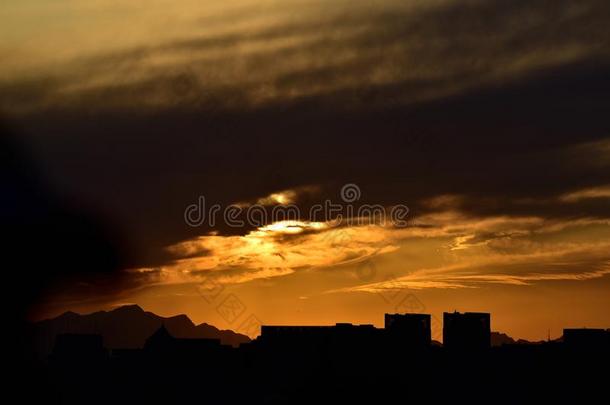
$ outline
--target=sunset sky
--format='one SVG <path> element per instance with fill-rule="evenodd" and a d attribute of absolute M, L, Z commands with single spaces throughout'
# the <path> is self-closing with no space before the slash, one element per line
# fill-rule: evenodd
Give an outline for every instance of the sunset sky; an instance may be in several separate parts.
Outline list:
<path fill-rule="evenodd" d="M 343 322 L 383 325 L 384 312 L 425 312 L 440 320 L 444 310 L 492 312 L 492 329 L 532 341 L 560 336 L 564 327 L 610 327 L 610 29 L 610 3 L 605 0 L 381 0 L 359 1 L 333 0 L 7 0 L 0 7 L 0 119 L 12 147 L 8 175 L 3 177 L 3 208 L 17 232 L 17 263 L 6 268 L 20 291 L 36 291 L 27 311 L 32 320 L 55 316 L 65 311 L 90 312 L 132 303 L 163 316 L 185 313 L 193 320 L 254 335 L 245 329 L 253 318 L 265 324 L 331 324 Z M 232 226 L 219 217 L 194 226 L 185 222 L 185 211 L 203 197 L 208 206 L 271 209 L 292 204 L 301 214 L 292 221 Z M 310 208 L 325 201 L 352 206 L 408 207 L 407 224 L 361 221 L 357 214 L 310 218 Z M 240 304 L 234 320 L 218 309 L 229 300 Z M 353 201 L 345 202 L 344 185 L 358 191 Z"/>

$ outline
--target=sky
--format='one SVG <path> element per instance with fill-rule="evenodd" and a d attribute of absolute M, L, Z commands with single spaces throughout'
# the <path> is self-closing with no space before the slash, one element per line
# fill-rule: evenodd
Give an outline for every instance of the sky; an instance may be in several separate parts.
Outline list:
<path fill-rule="evenodd" d="M 89 312 L 134 303 L 163 316 L 185 313 L 192 319 L 256 336 L 256 324 L 332 324 L 339 322 L 382 325 L 385 312 L 423 312 L 433 314 L 433 335 L 439 338 L 443 310 L 492 312 L 492 329 L 532 341 L 560 336 L 564 327 L 610 327 L 610 283 L 610 81 L 610 6 L 607 1 L 493 0 L 317 1 L 22 0 L 3 2 L 0 11 L 0 119 L 3 148 L 3 221 L 13 237 L 6 250 L 7 283 L 21 293 L 21 303 L 31 320 L 55 316 L 67 310 Z M 404 207 L 404 217 L 371 221 L 370 211 L 357 211 L 363 206 L 381 207 L 387 217 L 395 207 Z M 341 206 L 341 213 L 310 216 L 311 208 L 328 201 Z M 274 218 L 271 211 L 290 206 L 297 209 L 294 218 Z M 245 211 L 257 206 L 268 220 L 248 222 Z M 222 215 L 227 207 L 242 210 L 236 225 Z M 208 209 L 214 205 L 220 212 L 212 223 Z M 188 212 L 204 220 L 189 222 Z"/>

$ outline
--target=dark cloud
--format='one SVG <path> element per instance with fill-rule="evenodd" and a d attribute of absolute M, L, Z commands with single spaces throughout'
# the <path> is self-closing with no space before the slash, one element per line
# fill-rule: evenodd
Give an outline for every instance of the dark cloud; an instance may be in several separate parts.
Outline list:
<path fill-rule="evenodd" d="M 284 12 L 267 11 L 277 19 L 260 27 L 215 31 L 211 28 L 209 34 L 80 59 L 66 65 L 64 75 L 54 74 L 42 80 L 55 86 L 51 91 L 47 85 L 36 100 L 31 91 L 32 79 L 23 82 L 24 94 L 31 93 L 21 104 L 8 97 L 2 104 L 10 110 L 33 107 L 78 109 L 82 105 L 101 110 L 134 106 L 136 110 L 173 106 L 189 110 L 217 108 L 240 110 L 269 102 L 286 103 L 310 96 L 322 97 L 317 102 L 329 102 L 334 108 L 338 105 L 332 94 L 339 90 L 346 92 L 341 98 L 341 104 L 362 106 L 362 98 L 369 109 L 371 103 L 384 107 L 390 102 L 412 102 L 449 95 L 464 89 L 509 82 L 539 68 L 552 67 L 589 58 L 608 60 L 608 36 L 605 28 L 610 9 L 603 1 L 590 0 L 576 5 L 572 2 L 522 1 L 508 3 L 492 1 L 445 2 L 423 6 L 401 5 L 390 1 L 376 7 L 347 7 L 339 2 L 332 2 L 314 10 L 302 5 L 304 17 L 297 19 Z M 186 77 L 192 89 L 185 94 L 179 90 Z M 3 88 L 18 88 L 20 84 L 13 81 Z M 253 11 L 245 21 L 261 16 Z M 371 94 L 380 94 L 379 99 L 371 99 Z M 227 16 L 220 16 L 219 21 L 226 21 Z M 165 63 L 154 62 L 161 58 Z"/>
<path fill-rule="evenodd" d="M 0 83 L 0 106 L 39 166 L 42 182 L 73 206 L 66 215 L 14 217 L 34 227 L 23 227 L 23 235 L 41 235 L 27 242 L 29 249 L 55 255 L 57 266 L 98 274 L 124 267 L 158 266 L 172 259 L 164 248 L 211 230 L 186 226 L 183 211 L 202 194 L 211 205 L 255 200 L 276 191 L 312 184 L 321 186 L 319 198 L 337 200 L 342 183 L 358 183 L 363 193 L 361 203 L 408 204 L 415 216 L 430 211 L 425 200 L 443 194 L 463 195 L 458 209 L 473 215 L 538 215 L 546 217 L 610 217 L 607 200 L 588 200 L 567 204 L 558 199 L 563 193 L 610 183 L 609 157 L 610 65 L 608 23 L 610 11 L 607 1 L 459 1 L 421 8 L 333 9 L 327 17 L 283 23 L 257 30 L 184 39 L 67 63 L 65 74 L 41 74 L 41 78 Z M 119 224 L 131 257 L 123 259 L 107 241 L 116 239 L 75 213 L 82 207 L 93 210 L 103 224 Z M 28 204 L 33 195 L 9 190 L 16 205 Z M 249 229 L 232 229 L 221 223 L 216 228 L 223 234 L 245 234 Z M 167 56 L 172 62 L 158 68 L 149 61 Z M 246 53 L 240 48 L 268 43 L 269 47 Z M 71 255 L 75 263 L 62 263 L 61 258 Z M 317 201 L 299 201 L 303 209 Z M 274 44 L 291 37 L 296 43 Z M 19 176 L 9 171 L 10 182 Z M 60 223 L 44 222 L 50 216 Z"/>
<path fill-rule="evenodd" d="M 95 284 L 96 293 L 102 296 L 120 291 L 135 282 L 134 277 L 128 277 L 122 272 L 131 262 L 128 247 L 118 227 L 113 226 L 112 218 L 105 217 L 98 212 L 81 207 L 54 190 L 40 175 L 40 169 L 31 158 L 23 147 L 21 139 L 5 126 L 0 128 L 1 171 L 0 186 L 2 190 L 1 219 L 3 234 L 3 252 L 4 284 L 7 289 L 5 296 L 11 297 L 12 317 L 19 319 L 36 299 L 68 281 L 79 286 Z M 81 288 L 78 295 L 83 296 Z"/>

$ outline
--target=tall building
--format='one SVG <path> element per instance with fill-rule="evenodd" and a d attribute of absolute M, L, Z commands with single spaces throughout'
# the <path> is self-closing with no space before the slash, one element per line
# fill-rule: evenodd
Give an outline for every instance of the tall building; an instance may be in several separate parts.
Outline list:
<path fill-rule="evenodd" d="M 445 312 L 443 318 L 443 346 L 449 349 L 468 350 L 486 349 L 490 347 L 491 334 L 490 323 L 490 313 L 476 313 L 472 312 L 460 313 L 459 312 L 449 313 Z"/>
<path fill-rule="evenodd" d="M 431 316 L 428 314 L 421 314 L 408 313 L 404 314 L 385 314 L 384 321 L 384 327 L 387 335 L 394 343 L 398 343 L 407 347 L 414 347 L 429 346 L 431 343 Z"/>
<path fill-rule="evenodd" d="M 610 346 L 610 332 L 603 329 L 580 328 L 578 329 L 563 329 L 563 336 L 564 342 L 568 347 L 572 348 L 595 349 Z"/>

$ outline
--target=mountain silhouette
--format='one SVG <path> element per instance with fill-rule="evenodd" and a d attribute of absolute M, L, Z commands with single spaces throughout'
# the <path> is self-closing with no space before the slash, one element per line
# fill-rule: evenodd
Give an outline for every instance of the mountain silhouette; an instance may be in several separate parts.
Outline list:
<path fill-rule="evenodd" d="M 34 346 L 39 355 L 44 356 L 48 355 L 51 351 L 57 335 L 63 333 L 93 333 L 102 335 L 105 347 L 112 349 L 142 348 L 146 339 L 154 333 L 162 324 L 174 336 L 178 338 L 208 338 L 219 339 L 222 344 L 236 347 L 251 340 L 247 336 L 228 330 L 221 330 L 211 325 L 204 323 L 196 325 L 184 314 L 166 318 L 144 310 L 137 305 L 126 305 L 110 311 L 103 311 L 82 315 L 69 311 L 55 318 L 36 322 L 31 325 L 31 334 Z"/>
<path fill-rule="evenodd" d="M 501 346 L 507 344 L 515 344 L 516 342 L 513 338 L 506 334 L 505 333 L 497 332 L 492 331 L 490 336 L 491 338 L 491 345 L 492 347 L 496 347 Z"/>
<path fill-rule="evenodd" d="M 491 347 L 499 347 L 505 345 L 524 345 L 541 344 L 547 342 L 543 340 L 537 341 L 529 341 L 525 339 L 515 339 L 508 335 L 504 333 L 500 332 L 492 331 L 490 335 L 491 343 Z M 557 342 L 561 342 L 563 339 L 561 337 L 551 341 Z"/>

